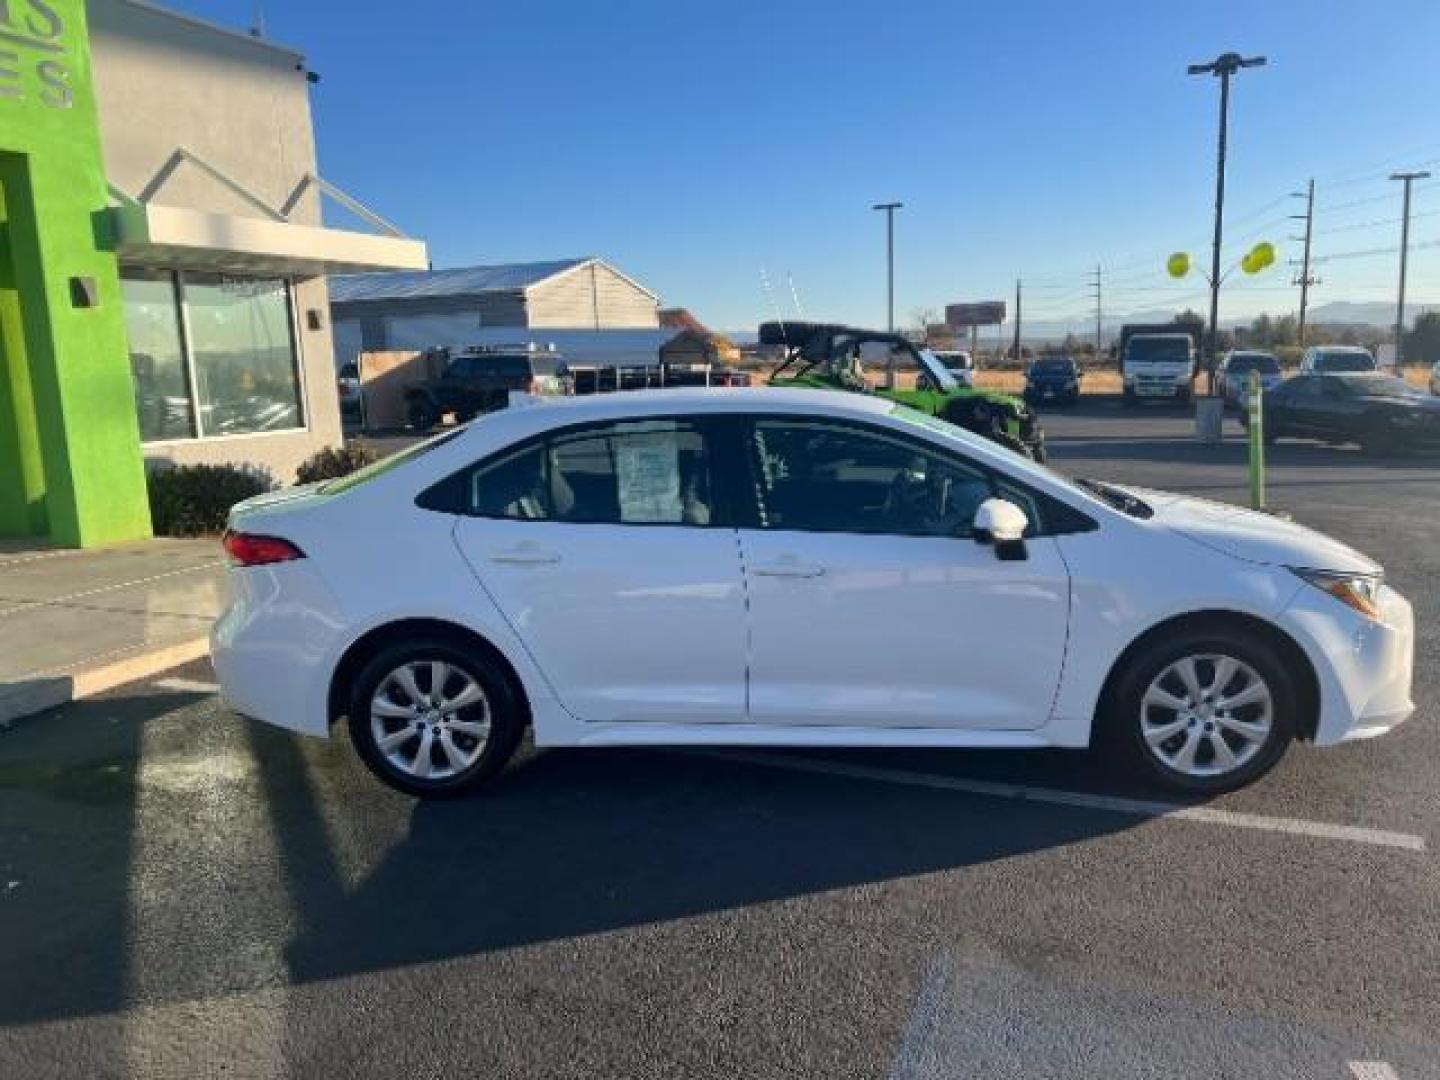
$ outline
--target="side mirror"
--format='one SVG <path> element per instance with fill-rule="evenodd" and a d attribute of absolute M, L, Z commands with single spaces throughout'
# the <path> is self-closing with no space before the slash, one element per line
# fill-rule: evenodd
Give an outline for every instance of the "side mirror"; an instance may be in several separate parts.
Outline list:
<path fill-rule="evenodd" d="M 1004 499 L 992 497 L 981 503 L 976 512 L 972 525 L 973 537 L 978 544 L 994 545 L 996 557 L 1005 561 L 1020 561 L 1029 557 L 1023 535 L 1029 526 L 1028 518 L 1021 508 Z"/>

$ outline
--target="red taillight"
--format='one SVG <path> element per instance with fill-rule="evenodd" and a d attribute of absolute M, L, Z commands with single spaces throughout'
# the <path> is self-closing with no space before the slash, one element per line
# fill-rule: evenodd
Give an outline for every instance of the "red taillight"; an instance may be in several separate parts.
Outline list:
<path fill-rule="evenodd" d="M 223 535 L 222 544 L 235 565 L 249 567 L 265 565 L 304 558 L 304 553 L 290 541 L 276 537 L 228 531 Z"/>

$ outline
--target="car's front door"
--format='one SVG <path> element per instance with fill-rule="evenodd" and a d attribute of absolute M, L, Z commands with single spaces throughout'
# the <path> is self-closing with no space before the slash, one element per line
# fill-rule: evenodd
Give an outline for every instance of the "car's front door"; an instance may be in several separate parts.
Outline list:
<path fill-rule="evenodd" d="M 744 587 L 736 535 L 725 519 L 714 478 L 716 449 L 706 425 L 680 419 L 606 423 L 556 433 L 478 467 L 466 477 L 456 539 L 478 580 L 510 622 L 564 705 L 586 722 L 734 722 L 743 720 L 746 635 Z"/>
<path fill-rule="evenodd" d="M 1031 538 L 1024 561 L 1003 561 L 973 538 L 971 524 L 977 505 L 998 491 L 1036 514 L 1023 493 L 998 487 L 994 474 L 928 442 L 867 425 L 819 420 L 757 417 L 746 429 L 758 503 L 757 519 L 741 530 L 750 612 L 749 710 L 752 721 L 763 724 L 999 729 L 1039 728 L 1048 718 L 1065 651 L 1069 602 L 1068 572 L 1052 538 Z"/>

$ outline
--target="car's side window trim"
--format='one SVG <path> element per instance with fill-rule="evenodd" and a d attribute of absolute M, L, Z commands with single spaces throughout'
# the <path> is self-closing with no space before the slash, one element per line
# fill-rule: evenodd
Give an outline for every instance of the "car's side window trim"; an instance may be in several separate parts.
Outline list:
<path fill-rule="evenodd" d="M 983 475 L 995 496 L 1002 496 L 1001 487 L 1011 487 L 1046 513 L 1046 503 L 1060 507 L 1073 519 L 1070 528 L 1053 528 L 1051 522 L 1032 523 L 1034 537 L 1048 537 L 1095 530 L 1099 525 L 1092 517 L 1063 500 L 952 449 L 920 438 L 911 433 L 844 417 L 762 412 L 736 416 L 742 437 L 744 466 L 748 474 L 742 486 L 750 493 L 748 512 L 736 518 L 737 528 L 772 529 L 765 519 L 763 496 L 764 479 L 758 457 L 757 424 L 763 422 L 828 426 L 906 444 L 921 452 Z M 820 534 L 866 536 L 890 536 L 902 538 L 936 538 L 917 533 L 895 533 L 854 530 L 789 527 L 775 531 L 806 532 Z"/>
<path fill-rule="evenodd" d="M 681 528 L 702 529 L 734 528 L 734 507 L 730 484 L 718 479 L 721 454 L 714 449 L 724 444 L 724 426 L 711 414 L 685 414 L 681 413 L 614 418 L 582 422 L 546 430 L 500 448 L 459 469 L 428 487 L 414 501 L 420 508 L 473 519 L 587 527 Z M 686 424 L 699 433 L 704 443 L 712 495 L 711 520 L 705 524 L 696 522 L 572 520 L 551 517 L 525 518 L 476 512 L 470 497 L 470 486 L 475 474 L 539 447 L 544 447 L 545 481 L 548 490 L 551 448 L 555 442 L 588 432 L 614 428 L 619 424 L 666 423 Z"/>

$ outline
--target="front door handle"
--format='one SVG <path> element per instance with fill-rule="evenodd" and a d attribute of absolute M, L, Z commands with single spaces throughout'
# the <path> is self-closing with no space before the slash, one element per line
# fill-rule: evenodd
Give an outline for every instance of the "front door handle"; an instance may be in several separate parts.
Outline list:
<path fill-rule="evenodd" d="M 561 562 L 561 556 L 557 553 L 534 550 L 516 550 L 493 553 L 490 557 L 490 562 L 507 565 L 551 565 Z"/>
<path fill-rule="evenodd" d="M 825 572 L 824 566 L 794 562 L 778 562 L 755 567 L 752 571 L 756 576 L 795 578 L 813 578 L 822 576 Z"/>

